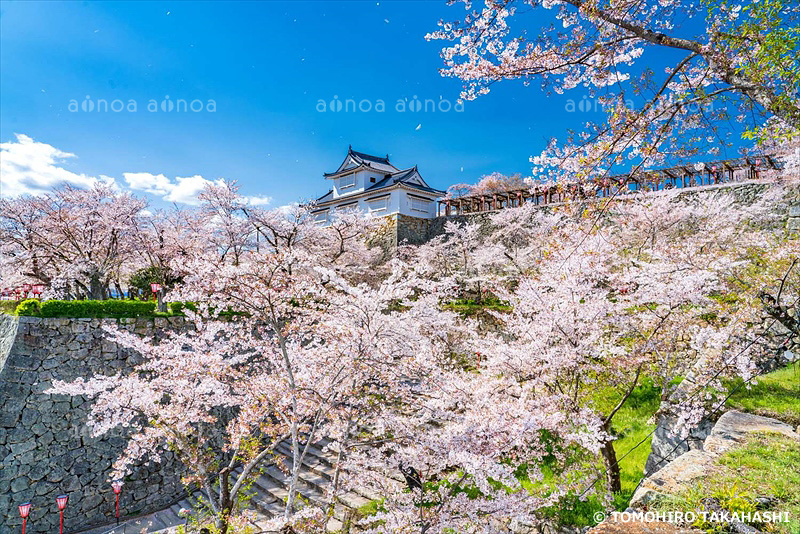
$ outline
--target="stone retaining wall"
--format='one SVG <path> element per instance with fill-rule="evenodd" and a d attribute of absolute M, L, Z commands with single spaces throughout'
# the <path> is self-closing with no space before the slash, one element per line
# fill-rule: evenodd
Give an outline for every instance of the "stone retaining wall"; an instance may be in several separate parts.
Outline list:
<path fill-rule="evenodd" d="M 84 397 L 44 394 L 55 379 L 71 380 L 100 373 L 109 375 L 129 370 L 142 360 L 135 352 L 119 347 L 105 338 L 103 324 L 116 324 L 142 335 L 183 326 L 183 318 L 129 319 L 79 319 L 16 317 L 0 314 L 0 533 L 17 532 L 21 523 L 17 506 L 25 502 L 33 502 L 27 529 L 28 533 L 51 534 L 59 529 L 55 496 L 67 493 L 70 497 L 65 516 L 65 532 L 74 532 L 113 521 L 114 497 L 108 479 L 112 462 L 116 459 L 127 442 L 126 436 L 118 429 L 100 438 L 91 437 L 85 420 L 93 402 Z M 184 489 L 180 482 L 180 466 L 169 453 L 162 464 L 143 466 L 125 480 L 121 501 L 121 513 L 132 515 L 156 510 L 170 504 L 183 495 Z"/>
<path fill-rule="evenodd" d="M 432 219 L 422 219 L 398 214 L 387 217 L 391 219 L 389 226 L 393 235 L 394 247 L 406 240 L 411 244 L 420 244 L 444 233 L 445 223 L 450 222 L 462 223 L 467 222 L 477 222 L 488 227 L 492 215 L 498 211 L 486 211 L 475 213 L 436 217 Z M 770 188 L 770 182 L 755 182 L 732 183 L 692 188 L 680 192 L 681 197 L 687 199 L 699 195 L 732 195 L 736 202 L 744 205 L 753 203 Z M 784 201 L 776 206 L 775 215 L 785 222 L 788 230 L 793 233 L 800 233 L 800 190 L 791 187 L 789 195 Z M 556 209 L 562 204 L 548 204 L 540 207 L 541 210 Z M 623 195 L 617 198 L 624 201 L 629 196 Z M 587 204 L 595 201 L 587 200 Z"/>

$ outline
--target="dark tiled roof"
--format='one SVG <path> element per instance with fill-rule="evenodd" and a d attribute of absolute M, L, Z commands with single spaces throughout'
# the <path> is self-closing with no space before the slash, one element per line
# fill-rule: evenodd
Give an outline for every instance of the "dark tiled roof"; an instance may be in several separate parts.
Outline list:
<path fill-rule="evenodd" d="M 416 166 L 406 169 L 400 170 L 390 163 L 388 157 L 379 157 L 355 151 L 350 147 L 344 161 L 337 171 L 330 173 L 325 173 L 326 177 L 335 176 L 343 172 L 342 168 L 347 160 L 352 157 L 357 166 L 365 166 L 385 175 L 384 177 L 357 194 L 375 192 L 399 184 L 425 192 L 442 196 L 446 192 L 429 187 L 419 173 Z M 324 203 L 334 200 L 333 189 L 315 201 L 318 203 Z M 420 183 L 409 181 L 414 175 L 418 175 Z M 336 200 L 345 199 L 351 195 L 347 194 L 337 198 Z M 349 170 L 356 168 L 352 166 Z"/>
<path fill-rule="evenodd" d="M 322 196 L 317 199 L 316 202 L 324 202 L 332 199 L 333 197 L 333 191 L 332 188 L 329 192 Z"/>
<path fill-rule="evenodd" d="M 348 152 L 343 162 L 336 171 L 329 173 L 324 173 L 324 176 L 328 177 L 337 175 L 344 171 L 343 166 L 345 161 L 351 157 L 356 162 L 357 166 L 363 165 L 381 172 L 390 173 L 398 171 L 396 167 L 389 162 L 388 154 L 384 157 L 376 156 L 352 150 L 352 147 L 348 147 Z"/>
<path fill-rule="evenodd" d="M 423 185 L 409 182 L 406 180 L 418 172 L 416 165 L 414 167 L 396 172 L 385 177 L 365 190 L 369 192 L 384 188 L 389 187 L 398 183 L 403 183 L 403 185 L 431 193 L 444 194 L 444 192 L 428 187 L 427 184 Z M 422 181 L 425 183 L 423 178 Z"/>
<path fill-rule="evenodd" d="M 388 154 L 384 157 L 379 157 L 356 151 L 349 149 L 349 154 L 356 156 L 356 158 L 363 160 L 371 161 L 379 163 L 390 164 Z"/>

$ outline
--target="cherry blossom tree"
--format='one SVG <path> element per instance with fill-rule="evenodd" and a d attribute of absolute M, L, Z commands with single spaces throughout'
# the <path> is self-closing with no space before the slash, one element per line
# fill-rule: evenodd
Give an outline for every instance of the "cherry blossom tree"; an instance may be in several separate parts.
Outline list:
<path fill-rule="evenodd" d="M 800 86 L 800 69 L 797 62 L 799 8 L 794 2 L 784 0 L 686 3 L 678 0 L 629 0 L 618 2 L 599 0 L 486 0 L 481 8 L 473 8 L 471 0 L 463 2 L 467 12 L 462 21 L 440 23 L 440 28 L 426 37 L 445 41 L 443 74 L 464 80 L 463 99 L 473 99 L 488 92 L 493 82 L 518 78 L 559 94 L 583 86 L 608 116 L 605 122 L 587 124 L 560 142 L 553 140 L 541 154 L 533 158 L 534 172 L 559 181 L 601 178 L 631 159 L 635 170 L 673 161 L 692 159 L 702 150 L 714 154 L 731 143 L 727 136 L 743 132 L 762 143 L 796 138 L 800 124 L 800 105 L 796 97 Z M 651 65 L 666 62 L 661 76 Z M 730 130 L 726 125 L 734 118 L 742 124 Z M 658 49 L 666 52 L 658 57 L 652 55 Z"/>
<path fill-rule="evenodd" d="M 134 257 L 134 243 L 141 211 L 146 207 L 145 202 L 126 193 L 118 193 L 106 184 L 98 184 L 86 190 L 66 186 L 42 196 L 26 196 L 15 199 L 0 199 L 0 240 L 4 266 L 27 279 L 46 284 L 53 290 L 72 297 L 83 296 L 94 299 L 102 299 L 108 295 L 109 286 L 115 281 L 119 286 L 121 272 Z"/>
<path fill-rule="evenodd" d="M 165 450 L 174 450 L 187 468 L 186 482 L 204 486 L 217 527 L 224 533 L 236 520 L 243 491 L 282 440 L 290 443 L 291 461 L 287 468 L 289 492 L 284 516 L 275 520 L 282 525 L 298 521 L 323 521 L 336 503 L 338 481 L 331 490 L 328 509 L 304 509 L 298 498 L 299 471 L 312 442 L 329 435 L 346 443 L 376 404 L 377 396 L 388 403 L 412 389 L 406 382 L 413 376 L 419 335 L 406 319 L 414 315 L 390 311 L 392 305 L 407 298 L 414 287 L 404 280 L 399 264 L 392 275 L 372 287 L 360 281 L 380 254 L 364 244 L 375 221 L 346 213 L 325 229 L 316 224 L 305 207 L 293 211 L 244 209 L 234 189 L 213 189 L 206 198 L 215 214 L 208 219 L 212 236 L 207 247 L 192 250 L 187 257 L 172 257 L 183 264 L 183 278 L 169 297 L 193 303 L 197 311 L 187 310 L 191 330 L 186 333 L 173 333 L 160 340 L 144 340 L 122 330 L 111 331 L 114 340 L 141 353 L 146 361 L 127 376 L 98 376 L 86 381 L 55 385 L 52 392 L 95 396 L 96 400 L 89 423 L 97 436 L 119 425 L 133 429 L 127 448 L 115 466 L 115 477 L 121 476 L 138 463 L 158 460 Z"/>
<path fill-rule="evenodd" d="M 208 236 L 209 230 L 205 223 L 205 219 L 199 211 L 176 208 L 170 210 L 158 210 L 146 217 L 140 217 L 137 222 L 138 230 L 135 234 L 135 248 L 138 260 L 133 265 L 139 268 L 128 276 L 129 290 L 133 292 L 137 289 L 148 296 L 151 289 L 151 284 L 158 284 L 163 288 L 157 294 L 159 309 L 164 310 L 163 297 L 165 292 L 174 287 L 186 274 L 187 261 L 202 254 L 212 246 Z"/>
<path fill-rule="evenodd" d="M 447 235 L 417 249 L 417 259 L 429 268 L 430 277 L 445 277 L 462 265 L 469 265 L 512 310 L 492 313 L 500 326 L 473 344 L 483 354 L 479 368 L 482 382 L 500 376 L 531 388 L 538 401 L 548 404 L 552 412 L 573 414 L 596 432 L 591 438 L 602 459 L 609 494 L 620 490 L 618 457 L 614 448 L 614 418 L 645 378 L 661 386 L 667 399 L 677 378 L 691 374 L 697 386 L 687 395 L 693 399 L 679 407 L 683 422 L 689 427 L 707 411 L 712 392 L 724 389 L 720 377 L 738 375 L 749 379 L 756 371 L 756 364 L 775 350 L 758 326 L 765 310 L 760 296 L 770 275 L 753 279 L 751 271 L 759 269 L 760 255 L 784 258 L 782 266 L 771 271 L 773 277 L 797 251 L 792 242 L 784 240 L 782 228 L 769 221 L 776 196 L 786 192 L 778 187 L 753 206 L 737 205 L 731 196 L 686 198 L 675 192 L 638 197 L 591 206 L 569 206 L 547 211 L 530 206 L 501 211 L 479 232 L 473 229 L 469 247 L 448 258 L 443 244 L 470 230 L 465 226 L 447 226 Z M 783 330 L 775 334 L 782 342 L 790 332 Z M 746 291 L 741 280 L 750 280 Z"/>
<path fill-rule="evenodd" d="M 488 194 L 508 191 L 518 189 L 523 189 L 527 187 L 526 183 L 520 174 L 507 175 L 497 172 L 482 176 L 477 184 L 463 184 L 463 183 L 451 185 L 447 190 L 447 198 L 456 198 L 467 195 L 480 194 Z"/>
<path fill-rule="evenodd" d="M 317 225 L 305 207 L 268 211 L 244 204 L 231 183 L 208 191 L 197 219 L 198 241 L 182 239 L 180 232 L 162 231 L 163 247 L 150 252 L 182 275 L 168 297 L 196 304 L 187 314 L 188 331 L 171 333 L 159 340 L 142 339 L 123 329 L 111 329 L 112 338 L 144 355 L 144 362 L 131 373 L 55 384 L 51 392 L 95 397 L 89 423 L 96 436 L 123 425 L 132 431 L 127 447 L 113 467 L 118 478 L 144 461 L 159 461 L 165 450 L 174 450 L 187 469 L 185 481 L 203 487 L 217 528 L 229 532 L 245 519 L 243 492 L 282 443 L 288 443 L 289 461 L 277 463 L 288 477 L 288 496 L 283 515 L 271 521 L 271 529 L 320 530 L 343 492 L 357 487 L 381 498 L 377 514 L 360 520 L 369 532 L 490 532 L 542 522 L 545 508 L 595 489 L 595 478 L 604 475 L 607 496 L 620 490 L 616 417 L 639 385 L 651 379 L 669 398 L 676 379 L 686 376 L 689 392 L 674 408 L 687 428 L 705 414 L 724 389 L 724 376 L 753 377 L 759 361 L 796 333 L 789 312 L 797 290 L 776 288 L 784 272 L 793 269 L 798 247 L 772 219 L 772 208 L 786 191 L 776 185 L 752 206 L 737 204 L 733 197 L 667 192 L 544 210 L 530 205 L 500 211 L 481 222 L 447 223 L 444 235 L 422 246 L 402 248 L 398 257 L 382 265 L 383 252 L 368 245 L 380 221 L 345 212 L 328 226 Z M 336 471 L 323 508 L 301 502 L 299 473 L 312 442 L 328 437 L 337 456 Z M 492 324 L 450 312 L 447 303 L 475 288 L 491 290 L 509 309 L 490 311 Z"/>

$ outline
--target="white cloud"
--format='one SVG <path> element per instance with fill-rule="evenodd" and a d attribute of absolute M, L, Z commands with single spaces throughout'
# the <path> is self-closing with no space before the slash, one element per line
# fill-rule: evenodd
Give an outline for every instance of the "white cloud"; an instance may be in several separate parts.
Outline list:
<path fill-rule="evenodd" d="M 171 191 L 173 185 L 165 175 L 161 174 L 156 175 L 144 172 L 130 173 L 125 172 L 123 176 L 130 189 L 158 195 L 165 195 Z"/>
<path fill-rule="evenodd" d="M 248 197 L 245 197 L 248 205 L 253 206 L 266 206 L 272 202 L 272 197 L 268 196 L 252 196 Z"/>
<path fill-rule="evenodd" d="M 0 195 L 4 197 L 14 197 L 26 194 L 37 195 L 66 184 L 82 188 L 90 187 L 99 181 L 115 185 L 113 178 L 106 176 L 99 178 L 72 172 L 60 166 L 66 160 L 77 155 L 62 151 L 46 143 L 37 142 L 23 134 L 16 134 L 16 140 L 0 144 Z"/>
<path fill-rule="evenodd" d="M 197 196 L 206 186 L 213 183 L 199 175 L 195 175 L 190 177 L 177 177 L 172 189 L 168 194 L 163 197 L 166 201 L 196 205 L 200 203 Z M 218 180 L 216 183 L 221 186 L 222 181 Z"/>
<path fill-rule="evenodd" d="M 187 177 L 176 177 L 175 182 L 162 174 L 155 174 L 144 172 L 122 173 L 129 188 L 134 191 L 139 191 L 159 196 L 166 201 L 194 205 L 200 204 L 197 196 L 207 185 L 214 183 L 198 175 Z M 222 183 L 218 179 L 217 184 Z"/>
<path fill-rule="evenodd" d="M 14 197 L 26 194 L 36 195 L 45 193 L 54 188 L 67 184 L 87 189 L 99 181 L 120 190 L 120 186 L 113 177 L 102 175 L 97 177 L 74 173 L 62 167 L 65 160 L 78 157 L 74 154 L 62 151 L 46 143 L 37 142 L 23 134 L 16 134 L 16 140 L 0 144 L 0 197 Z M 184 177 L 177 177 L 173 180 L 164 175 L 145 172 L 124 172 L 123 177 L 128 188 L 132 191 L 155 195 L 168 202 L 195 205 L 200 204 L 197 196 L 207 184 L 223 184 L 222 180 L 210 181 L 199 175 Z M 249 206 L 266 206 L 273 200 L 268 196 L 250 196 L 244 198 Z"/>
<path fill-rule="evenodd" d="M 288 204 L 282 205 L 277 208 L 275 208 L 285 216 L 288 216 L 294 213 L 299 209 L 300 205 L 298 202 L 293 202 Z"/>
<path fill-rule="evenodd" d="M 198 196 L 208 184 L 223 185 L 223 180 L 210 181 L 199 175 L 184 177 L 176 177 L 174 182 L 162 174 L 155 175 L 150 173 L 141 172 L 137 173 L 124 173 L 125 179 L 130 189 L 161 196 L 164 201 L 193 205 L 199 205 Z M 251 196 L 244 198 L 247 204 L 253 206 L 266 206 L 273 200 L 268 196 Z"/>

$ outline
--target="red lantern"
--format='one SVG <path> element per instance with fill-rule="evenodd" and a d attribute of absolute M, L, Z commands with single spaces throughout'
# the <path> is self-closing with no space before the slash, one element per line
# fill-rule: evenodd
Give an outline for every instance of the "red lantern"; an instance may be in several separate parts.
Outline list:
<path fill-rule="evenodd" d="M 122 481 L 114 481 L 111 485 L 113 491 L 115 495 L 115 513 L 117 525 L 119 524 L 119 500 L 122 489 L 123 483 Z"/>
<path fill-rule="evenodd" d="M 153 283 L 151 285 L 151 290 L 153 294 L 153 299 L 156 300 L 156 295 L 162 288 L 161 284 Z"/>
<path fill-rule="evenodd" d="M 31 503 L 30 502 L 19 505 L 18 507 L 20 515 L 23 520 L 22 527 L 22 534 L 25 534 L 26 528 L 26 522 L 30 512 L 31 507 Z"/>
<path fill-rule="evenodd" d="M 68 501 L 68 495 L 64 494 L 66 495 L 61 495 L 56 497 L 56 501 L 60 515 L 60 534 L 64 534 L 63 533 L 64 511 L 67 505 Z"/>

